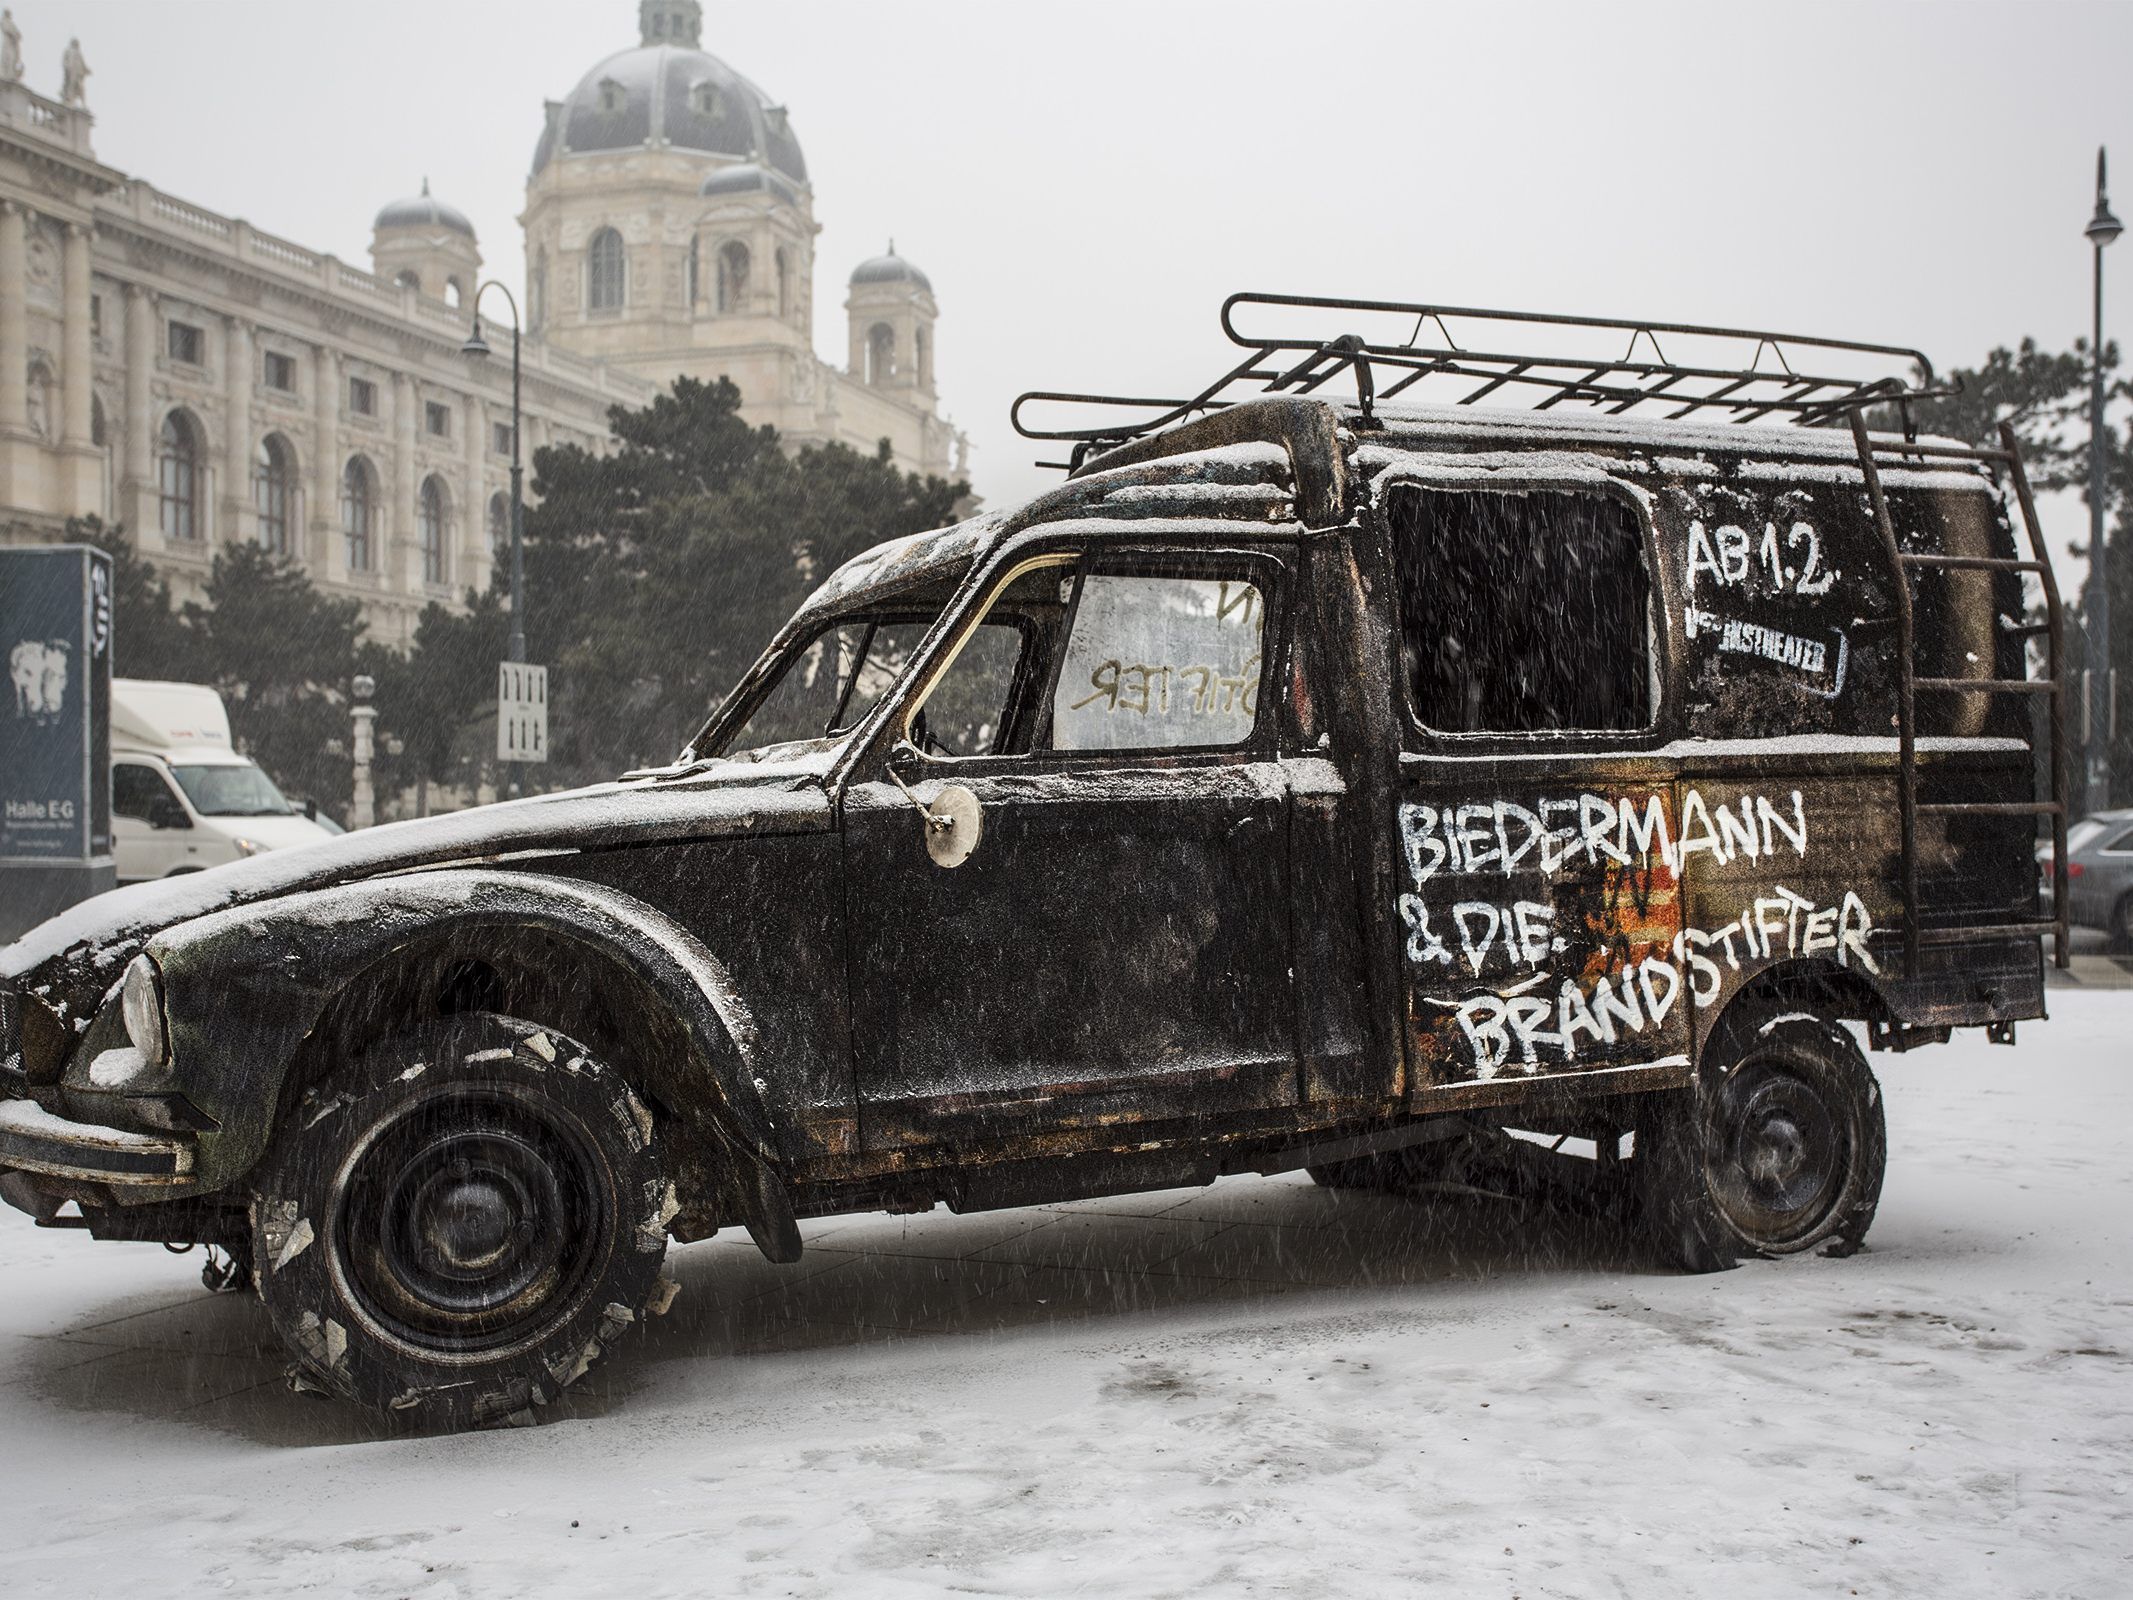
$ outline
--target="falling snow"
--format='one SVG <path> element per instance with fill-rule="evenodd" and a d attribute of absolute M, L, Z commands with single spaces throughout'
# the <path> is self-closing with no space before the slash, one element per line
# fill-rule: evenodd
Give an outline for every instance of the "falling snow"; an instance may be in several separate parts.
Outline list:
<path fill-rule="evenodd" d="M 806 1258 L 780 1269 L 728 1237 L 673 1252 L 680 1299 L 538 1427 L 453 1437 L 395 1436 L 353 1409 L 291 1394 L 257 1302 L 199 1292 L 194 1257 L 88 1241 L 0 1216 L 0 1424 L 12 1480 L 0 1517 L 0 1590 L 12 1595 L 156 1592 L 458 1596 L 528 1594 L 979 1596 L 1359 1595 L 2095 1596 L 2133 1591 L 2125 1523 L 2133 1437 L 2133 1178 L 2108 1130 L 2133 1118 L 2123 1055 L 2133 996 L 2053 991 L 2054 1022 L 2027 1025 L 2014 1052 L 1965 1033 L 1952 1048 L 1875 1060 L 1887 1090 L 1892 1159 L 1879 1222 L 1861 1257 L 1752 1264 L 1715 1278 L 1669 1276 L 1642 1263 L 1618 1232 L 1494 1200 L 1360 1196 L 1278 1179 L 971 1217 L 856 1217 L 810 1224 Z"/>

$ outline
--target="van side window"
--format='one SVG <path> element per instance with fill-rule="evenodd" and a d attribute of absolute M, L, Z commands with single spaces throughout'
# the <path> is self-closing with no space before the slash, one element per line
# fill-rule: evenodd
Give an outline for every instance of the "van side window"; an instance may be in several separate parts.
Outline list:
<path fill-rule="evenodd" d="M 1240 579 L 1090 573 L 1083 578 L 1051 705 L 1052 746 L 1060 750 L 1121 750 L 1231 746 L 1248 741 L 1256 725 L 1262 664 L 1263 599 L 1257 585 Z"/>
<path fill-rule="evenodd" d="M 1267 593 L 1241 571 L 1139 556 L 1108 572 L 1064 553 L 1034 558 L 1001 583 L 980 625 L 916 703 L 908 735 L 931 755 L 1210 749 L 1243 745 L 1257 729 L 1267 621 Z"/>
<path fill-rule="evenodd" d="M 1387 496 L 1399 594 L 1402 666 L 1413 712 L 1428 729 L 1450 733 L 1640 730 L 1654 721 L 1650 576 L 1642 531 L 1633 510 L 1612 495 L 1553 491 L 1446 491 L 1396 485 Z"/>
<path fill-rule="evenodd" d="M 139 763 L 117 762 L 112 766 L 113 810 L 115 815 L 143 821 L 149 820 L 152 809 L 158 802 L 175 802 L 165 781 L 156 769 Z"/>

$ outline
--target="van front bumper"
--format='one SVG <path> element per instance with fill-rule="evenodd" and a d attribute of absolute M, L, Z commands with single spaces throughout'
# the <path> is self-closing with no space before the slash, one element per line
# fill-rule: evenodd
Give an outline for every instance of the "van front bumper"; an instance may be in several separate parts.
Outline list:
<path fill-rule="evenodd" d="M 18 1171 L 119 1187 L 166 1186 L 186 1182 L 193 1168 L 193 1142 L 186 1137 L 153 1135 L 60 1117 L 27 1098 L 0 1101 L 0 1172 Z"/>

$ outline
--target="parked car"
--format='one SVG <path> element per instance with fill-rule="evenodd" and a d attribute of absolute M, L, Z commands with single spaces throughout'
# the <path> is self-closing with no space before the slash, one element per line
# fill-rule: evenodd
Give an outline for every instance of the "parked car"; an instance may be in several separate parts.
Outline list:
<path fill-rule="evenodd" d="M 2074 925 L 2105 931 L 2117 945 L 2133 944 L 2133 808 L 2093 813 L 2070 825 L 2067 831 L 2067 860 L 2070 918 Z M 2037 850 L 2040 871 L 2048 880 L 2054 856 L 2048 843 Z"/>
<path fill-rule="evenodd" d="M 293 806 L 254 761 L 235 751 L 225 706 L 212 686 L 122 678 L 113 680 L 111 692 L 112 809 L 117 877 L 122 884 L 198 871 L 272 850 L 322 840 L 331 833 Z"/>
<path fill-rule="evenodd" d="M 510 1418 L 553 1398 L 670 1294 L 665 1247 L 740 1226 L 775 1263 L 801 1256 L 797 1218 L 863 1211 L 977 1210 L 1303 1169 L 1333 1186 L 1397 1187 L 1479 1129 L 1543 1134 L 1636 1203 L 1639 1226 L 1666 1259 L 1692 1269 L 1862 1243 L 1884 1178 L 1883 1101 L 1857 1040 L 1902 1050 L 1978 1026 L 2002 1043 L 2044 1007 L 2031 823 L 2040 810 L 2024 695 L 2023 579 L 2056 641 L 2057 607 L 2028 513 L 2017 455 L 1865 429 L 1862 407 L 1903 405 L 1903 385 L 1813 375 L 1861 348 L 1743 334 L 1733 366 L 1657 360 L 1698 329 L 1636 328 L 1629 359 L 1529 352 L 1564 321 L 1503 316 L 1500 341 L 1248 336 L 1240 375 L 1311 393 L 1155 407 L 1157 424 L 1074 432 L 1071 477 L 1026 505 L 880 546 L 830 575 L 672 762 L 587 789 L 359 831 L 326 845 L 101 896 L 0 952 L 0 1194 L 47 1221 L 71 1202 L 94 1237 L 206 1243 L 236 1255 L 310 1387 L 447 1425 Z M 1425 369 L 1537 401 L 1534 411 L 1381 404 Z M 1440 308 L 1280 300 L 1340 324 L 1388 309 L 1419 330 Z"/>

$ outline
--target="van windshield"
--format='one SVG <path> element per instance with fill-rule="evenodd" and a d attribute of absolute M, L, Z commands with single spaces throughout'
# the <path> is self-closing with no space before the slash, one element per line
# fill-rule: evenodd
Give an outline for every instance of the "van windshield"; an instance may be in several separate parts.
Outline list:
<path fill-rule="evenodd" d="M 293 814 L 293 807 L 262 770 L 250 763 L 238 765 L 209 765 L 173 766 L 171 770 L 195 811 L 206 816 L 249 816 Z"/>
<path fill-rule="evenodd" d="M 759 751 L 841 737 L 859 722 L 900 675 L 935 618 L 933 612 L 850 617 L 830 624 L 794 649 L 774 685 L 728 744 L 728 752 Z"/>

